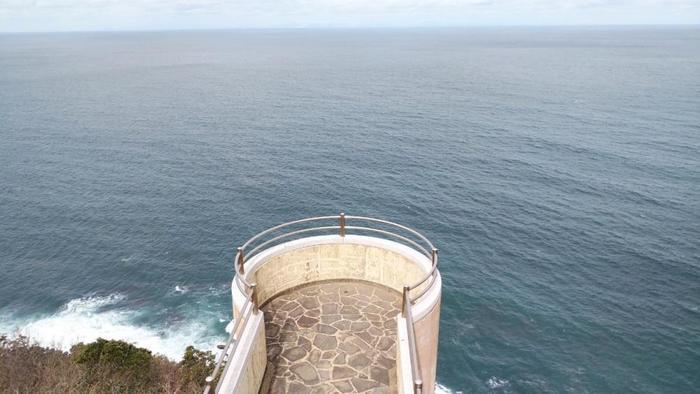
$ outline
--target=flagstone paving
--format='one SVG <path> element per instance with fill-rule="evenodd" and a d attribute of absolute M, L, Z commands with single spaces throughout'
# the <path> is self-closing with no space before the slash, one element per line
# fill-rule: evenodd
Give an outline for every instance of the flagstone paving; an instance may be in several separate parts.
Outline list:
<path fill-rule="evenodd" d="M 311 284 L 280 295 L 263 307 L 265 322 L 268 357 L 268 364 L 263 391 L 270 393 L 348 393 L 353 392 L 396 393 L 396 324 L 395 317 L 400 311 L 400 294 L 392 290 L 365 282 L 350 282 L 344 281 Z"/>

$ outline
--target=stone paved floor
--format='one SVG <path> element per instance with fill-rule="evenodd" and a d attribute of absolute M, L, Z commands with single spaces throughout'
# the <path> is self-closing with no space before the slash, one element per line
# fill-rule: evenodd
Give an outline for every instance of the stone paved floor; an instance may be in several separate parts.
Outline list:
<path fill-rule="evenodd" d="M 396 322 L 394 318 L 400 311 L 400 295 L 388 289 L 362 282 L 325 282 L 308 285 L 277 297 L 264 307 L 268 354 L 268 364 L 263 391 L 270 393 L 346 393 L 351 392 L 396 393 Z"/>

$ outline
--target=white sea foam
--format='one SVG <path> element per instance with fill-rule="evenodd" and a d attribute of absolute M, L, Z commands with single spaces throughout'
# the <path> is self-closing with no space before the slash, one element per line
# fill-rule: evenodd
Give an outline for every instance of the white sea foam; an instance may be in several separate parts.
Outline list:
<path fill-rule="evenodd" d="M 460 391 L 454 391 L 439 383 L 436 383 L 435 388 L 435 393 L 438 394 L 462 394 L 462 392 Z"/>
<path fill-rule="evenodd" d="M 175 292 L 180 294 L 184 294 L 184 293 L 188 292 L 188 288 L 185 286 L 176 285 L 175 288 Z"/>
<path fill-rule="evenodd" d="M 227 325 L 225 329 L 226 332 L 230 334 L 232 331 L 235 323 L 236 322 L 232 319 Z"/>
<path fill-rule="evenodd" d="M 193 345 L 199 348 L 211 350 L 220 339 L 212 336 L 203 320 L 184 321 L 176 326 L 159 329 L 134 324 L 133 322 L 139 315 L 136 311 L 116 309 L 102 310 L 107 306 L 113 305 L 123 300 L 125 296 L 118 294 L 104 297 L 89 297 L 71 300 L 55 313 L 50 315 L 22 321 L 16 321 L 12 324 L 3 324 L 3 331 L 24 335 L 40 345 L 68 350 L 74 343 L 94 341 L 98 338 L 123 340 L 145 348 L 174 360 L 180 360 L 187 345 Z"/>
<path fill-rule="evenodd" d="M 509 381 L 506 379 L 499 378 L 495 376 L 492 376 L 492 377 L 488 379 L 487 384 L 491 389 L 495 389 L 503 387 L 509 384 Z"/>

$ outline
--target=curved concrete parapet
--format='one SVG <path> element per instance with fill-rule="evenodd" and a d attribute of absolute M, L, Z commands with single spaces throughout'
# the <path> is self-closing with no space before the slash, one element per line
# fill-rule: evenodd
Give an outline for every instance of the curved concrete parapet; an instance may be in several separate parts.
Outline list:
<path fill-rule="evenodd" d="M 276 245 L 260 252 L 245 262 L 244 281 L 256 284 L 256 303 L 262 306 L 284 292 L 309 283 L 333 280 L 357 280 L 371 282 L 401 293 L 405 286 L 418 282 L 431 272 L 433 262 L 423 254 L 401 243 L 375 237 L 359 235 L 326 235 L 302 238 Z M 424 393 L 432 393 L 435 382 L 441 293 L 441 279 L 438 272 L 412 291 L 411 294 L 423 294 L 413 302 L 412 310 L 417 352 L 421 367 Z M 232 293 L 234 316 L 239 317 L 241 306 L 245 304 L 246 296 L 240 277 L 233 280 Z M 401 347 L 398 346 L 398 375 L 405 374 L 405 361 L 402 362 Z M 404 318 L 398 317 L 398 324 L 406 324 Z M 401 330 L 399 330 L 399 343 L 401 340 Z"/>

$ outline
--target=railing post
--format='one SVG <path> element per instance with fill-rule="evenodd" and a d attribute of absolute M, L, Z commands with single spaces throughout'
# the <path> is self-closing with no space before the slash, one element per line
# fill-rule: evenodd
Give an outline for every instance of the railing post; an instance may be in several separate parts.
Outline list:
<path fill-rule="evenodd" d="M 432 254 L 432 265 L 435 266 L 437 265 L 438 261 L 438 250 L 437 248 L 433 248 L 432 251 L 431 256 Z"/>
<path fill-rule="evenodd" d="M 339 218 L 339 227 L 340 225 L 339 233 L 341 237 L 344 237 L 346 232 L 345 229 L 346 222 L 345 213 L 343 212 L 341 212 Z"/>
<path fill-rule="evenodd" d="M 207 394 L 209 393 L 211 389 L 211 385 L 214 379 L 214 377 L 210 375 L 205 378 L 206 385 L 204 390 L 203 393 L 203 394 Z"/>
<path fill-rule="evenodd" d="M 407 318 L 407 310 L 408 306 L 407 303 L 410 302 L 409 295 L 410 286 L 404 286 L 403 289 L 402 300 L 402 304 L 401 311 L 402 317 Z"/>
<path fill-rule="evenodd" d="M 418 378 L 416 378 L 414 382 L 414 392 L 417 394 L 422 394 L 422 379 Z"/>
<path fill-rule="evenodd" d="M 238 247 L 237 250 L 237 255 L 239 268 L 239 272 L 240 274 L 244 274 L 244 251 L 242 247 Z"/>
<path fill-rule="evenodd" d="M 257 313 L 259 307 L 258 298 L 258 293 L 257 286 L 256 284 L 252 284 L 250 285 L 251 289 L 251 299 L 252 303 L 253 313 Z"/>

